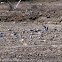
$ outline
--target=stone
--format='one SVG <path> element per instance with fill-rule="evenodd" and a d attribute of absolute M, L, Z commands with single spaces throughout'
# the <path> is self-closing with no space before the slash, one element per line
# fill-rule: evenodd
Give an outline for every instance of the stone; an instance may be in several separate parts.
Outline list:
<path fill-rule="evenodd" d="M 37 45 L 36 41 L 35 43 L 34 41 L 34 45 Z"/>
<path fill-rule="evenodd" d="M 56 38 L 59 36 L 55 35 Z"/>
<path fill-rule="evenodd" d="M 24 46 L 27 46 L 27 43 L 23 43 Z"/>
<path fill-rule="evenodd" d="M 37 29 L 38 32 L 42 30 L 38 29 Z"/>
<path fill-rule="evenodd" d="M 52 29 L 56 31 L 57 31 L 57 28 Z"/>
<path fill-rule="evenodd" d="M 62 34 L 59 35 L 62 37 Z"/>
<path fill-rule="evenodd" d="M 30 34 L 30 38 L 32 39 L 33 38 Z"/>
<path fill-rule="evenodd" d="M 28 30 L 31 31 L 35 31 L 32 29 Z"/>
<path fill-rule="evenodd" d="M 21 42 L 25 41 L 23 40 L 25 39 L 20 39 Z"/>
<path fill-rule="evenodd" d="M 60 30 L 62 29 L 57 29 L 58 32 L 62 31 Z"/>
<path fill-rule="evenodd" d="M 19 38 L 17 35 L 15 38 Z"/>
<path fill-rule="evenodd" d="M 22 30 L 23 35 L 25 32 L 25 30 Z"/>
<path fill-rule="evenodd" d="M 24 38 L 24 36 L 22 35 L 19 36 L 22 38 Z"/>
<path fill-rule="evenodd" d="M 13 35 L 16 35 L 17 33 L 18 32 L 13 32 Z"/>
<path fill-rule="evenodd" d="M 7 39 L 10 39 L 8 36 Z"/>
<path fill-rule="evenodd" d="M 13 31 L 10 29 L 8 29 L 8 31 Z"/>
<path fill-rule="evenodd" d="M 40 38 L 43 37 L 43 34 L 40 32 L 38 32 Z"/>
<path fill-rule="evenodd" d="M 4 36 L 0 34 L 0 37 L 2 37 Z"/>
<path fill-rule="evenodd" d="M 31 35 L 35 35 L 35 34 L 31 32 Z"/>
<path fill-rule="evenodd" d="M 34 30 L 34 32 L 38 32 L 38 30 Z"/>
<path fill-rule="evenodd" d="M 3 32 L 0 32 L 0 34 L 3 34 Z"/>

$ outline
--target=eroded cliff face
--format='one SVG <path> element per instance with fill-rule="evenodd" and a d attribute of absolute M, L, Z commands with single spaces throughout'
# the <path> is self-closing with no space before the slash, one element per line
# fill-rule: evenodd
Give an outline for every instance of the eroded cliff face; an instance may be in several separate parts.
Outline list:
<path fill-rule="evenodd" d="M 26 4 L 24 3 L 22 4 L 20 4 L 16 10 L 10 10 L 10 8 L 8 4 L 4 5 L 6 4 L 1 4 L 0 9 L 0 21 L 24 21 L 29 19 L 29 20 L 33 21 L 38 19 L 42 17 L 44 17 L 48 19 L 53 18 L 59 19 L 58 23 L 59 22 L 60 22 L 62 15 L 61 11 L 62 13 L 62 5 L 59 3 L 36 3 L 32 4 L 31 2 L 31 4 L 27 3 Z M 15 2 L 14 6 L 16 4 Z"/>

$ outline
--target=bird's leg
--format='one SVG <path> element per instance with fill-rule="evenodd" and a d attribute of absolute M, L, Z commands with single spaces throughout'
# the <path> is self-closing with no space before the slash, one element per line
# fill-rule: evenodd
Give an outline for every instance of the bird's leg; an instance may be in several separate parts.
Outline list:
<path fill-rule="evenodd" d="M 15 7 L 14 6 L 14 5 L 7 0 L 7 1 L 9 4 L 12 10 L 13 8 L 13 11 Z"/>
<path fill-rule="evenodd" d="M 17 8 L 21 1 L 22 0 L 19 0 L 19 1 L 15 7 L 14 6 L 14 5 L 7 0 L 7 1 L 9 4 L 11 8 L 12 10 L 13 8 L 13 10 Z"/>
<path fill-rule="evenodd" d="M 20 0 L 19 1 L 16 6 L 16 7 L 13 8 L 16 9 L 20 3 L 22 1 Z"/>

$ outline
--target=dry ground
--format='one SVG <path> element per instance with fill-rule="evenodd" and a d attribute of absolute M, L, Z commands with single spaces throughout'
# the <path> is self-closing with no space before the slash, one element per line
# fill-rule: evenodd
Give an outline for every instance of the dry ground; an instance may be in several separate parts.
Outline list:
<path fill-rule="evenodd" d="M 58 2 L 53 2 L 47 3 L 49 2 L 45 3 L 47 2 L 39 2 L 41 3 L 35 2 L 37 3 L 21 3 L 16 10 L 11 11 L 8 4 L 4 3 L 6 4 L 0 4 L 0 61 L 3 62 L 3 61 L 6 62 L 62 62 L 62 3 Z M 43 25 L 47 28 L 48 26 L 48 30 L 43 27 Z M 15 32 L 16 34 L 13 33 Z"/>

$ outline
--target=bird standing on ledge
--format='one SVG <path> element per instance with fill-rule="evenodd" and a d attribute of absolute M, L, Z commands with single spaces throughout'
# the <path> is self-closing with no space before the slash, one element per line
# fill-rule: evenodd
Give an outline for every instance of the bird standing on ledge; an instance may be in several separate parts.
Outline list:
<path fill-rule="evenodd" d="M 9 0 L 5 0 L 9 3 L 7 4 L 9 4 L 11 9 L 14 10 L 17 8 L 21 1 L 22 0 L 19 0 L 15 7 L 14 6 Z M 6 1 L 4 0 L 0 0 L 0 2 L 4 1 Z"/>

